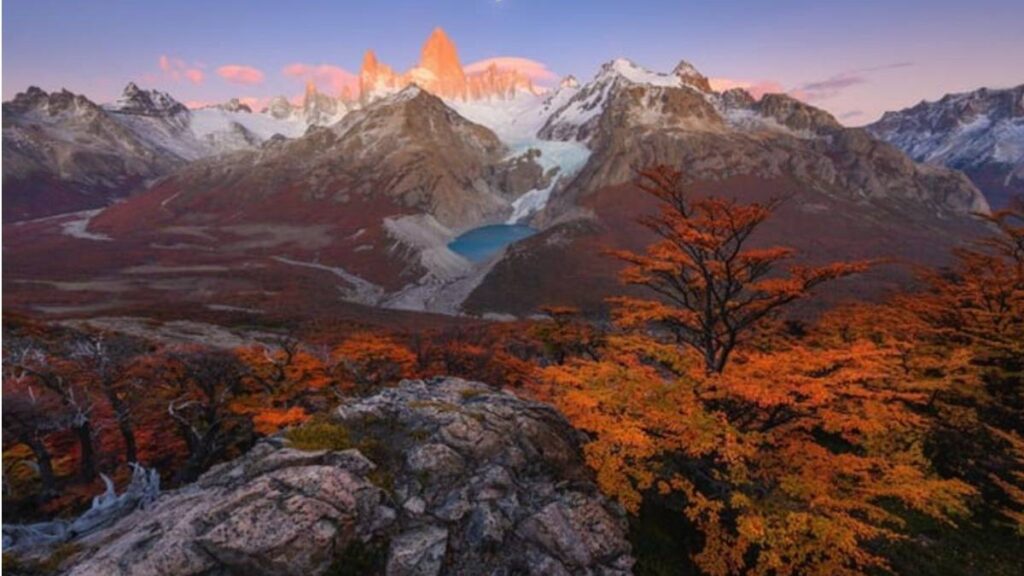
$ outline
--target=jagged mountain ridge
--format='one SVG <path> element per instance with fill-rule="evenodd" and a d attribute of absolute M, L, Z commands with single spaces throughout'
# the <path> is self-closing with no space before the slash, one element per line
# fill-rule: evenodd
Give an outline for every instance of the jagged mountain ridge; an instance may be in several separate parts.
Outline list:
<path fill-rule="evenodd" d="M 233 187 L 250 200 L 276 194 L 286 182 L 302 183 L 304 192 L 311 197 L 328 197 L 338 193 L 337 202 L 345 203 L 341 196 L 377 195 L 392 198 L 402 205 L 429 213 L 448 225 L 456 225 L 459 220 L 479 221 L 505 204 L 488 198 L 484 167 L 497 162 L 507 150 L 492 132 L 459 116 L 435 96 L 413 86 L 348 114 L 332 126 L 313 129 L 301 138 L 272 142 L 262 148 L 234 157 L 213 159 L 182 170 L 169 182 L 184 190 L 174 205 L 179 208 L 188 205 L 190 199 L 216 195 L 224 182 L 230 180 Z"/>
<path fill-rule="evenodd" d="M 1000 90 L 984 88 L 971 92 L 946 95 L 934 102 L 923 102 L 903 110 L 886 112 L 881 119 L 866 128 L 874 135 L 898 147 L 916 161 L 958 169 L 967 173 L 995 206 L 1004 206 L 1012 196 L 1024 194 L 1024 84 L 1011 88 Z"/>
<path fill-rule="evenodd" d="M 439 98 L 412 86 L 353 111 L 331 127 L 312 128 L 302 138 L 272 140 L 258 149 L 198 161 L 178 171 L 142 195 L 112 207 L 95 218 L 89 229 L 137 243 L 169 244 L 181 229 L 201 230 L 204 238 L 217 238 L 241 227 L 253 230 L 291 229 L 300 238 L 261 254 L 296 262 L 333 268 L 353 288 L 352 299 L 365 304 L 380 304 L 417 281 L 466 273 L 470 263 L 445 248 L 460 230 L 505 220 L 513 208 L 500 183 L 521 180 L 525 189 L 537 187 L 546 174 L 534 166 L 534 155 L 514 156 L 493 132 L 458 115 Z M 323 231 L 313 244 L 301 240 L 303 228 Z"/>
<path fill-rule="evenodd" d="M 578 88 L 566 87 L 551 96 L 560 100 L 540 131 L 541 136 L 585 143 L 592 155 L 569 185 L 557 191 L 534 221 L 544 231 L 512 247 L 466 299 L 464 309 L 473 313 L 504 312 L 525 315 L 550 302 L 580 305 L 597 312 L 606 296 L 623 291 L 615 279 L 616 264 L 600 255 L 607 246 L 639 248 L 654 240 L 634 219 L 656 207 L 630 184 L 638 168 L 665 163 L 681 170 L 696 194 L 708 193 L 760 202 L 777 195 L 788 199 L 759 242 L 794 246 L 807 263 L 856 258 L 895 258 L 903 262 L 941 264 L 951 247 L 981 231 L 971 214 L 989 210 L 984 197 L 962 173 L 914 162 L 892 145 L 876 140 L 866 130 L 845 128 L 828 113 L 782 94 L 770 94 L 756 100 L 743 90 L 713 92 L 687 62 L 676 68 L 686 75 L 652 73 L 622 58 L 604 65 L 594 80 Z M 908 271 L 891 267 L 846 283 L 846 293 L 879 294 L 881 289 L 909 281 Z M 509 291 L 504 287 L 518 278 L 531 278 L 527 290 Z M 837 288 L 831 296 L 837 297 L 845 290 Z M 585 293 L 571 288 L 587 285 Z"/>
<path fill-rule="evenodd" d="M 65 90 L 49 94 L 38 88 L 32 87 L 3 104 L 3 167 L 4 209 L 3 218 L 5 222 L 100 206 L 132 189 L 140 187 L 146 180 L 166 173 L 183 162 L 183 158 L 163 153 L 88 98 Z"/>
<path fill-rule="evenodd" d="M 226 107 L 190 110 L 165 92 L 142 89 L 130 82 L 117 102 L 100 106 L 85 97 L 65 90 L 49 94 L 34 86 L 4 104 L 4 221 L 9 222 L 105 206 L 113 200 L 144 188 L 149 181 L 168 174 L 194 160 L 219 154 L 256 147 L 277 133 L 292 137 L 300 135 L 306 129 L 304 125 L 276 120 L 269 116 L 252 114 L 239 107 L 232 109 Z"/>
<path fill-rule="evenodd" d="M 567 77 L 555 91 L 541 95 L 519 92 L 511 100 L 444 100 L 414 86 L 350 110 L 330 128 L 313 128 L 297 139 L 272 138 L 256 149 L 195 161 L 141 195 L 101 213 L 83 227 L 88 233 L 137 246 L 159 247 L 149 260 L 200 261 L 204 270 L 236 269 L 237 258 L 256 258 L 246 266 L 267 267 L 266 275 L 278 275 L 302 266 L 328 284 L 337 282 L 342 299 L 365 304 L 446 312 L 531 314 L 547 300 L 599 302 L 618 288 L 613 265 L 599 254 L 608 246 L 641 246 L 650 240 L 635 230 L 634 218 L 654 208 L 629 185 L 636 167 L 665 162 L 683 170 L 699 190 L 756 200 L 775 193 L 791 197 L 774 237 L 813 259 L 895 256 L 926 264 L 941 260 L 951 246 L 973 233 L 969 212 L 988 209 L 979 192 L 960 173 L 915 163 L 898 150 L 860 130 L 844 129 L 830 114 L 780 94 L 755 99 L 741 89 L 714 93 L 705 77 L 684 61 L 670 74 L 652 73 L 624 59 L 610 62 L 586 85 Z M 503 255 L 475 266 L 446 247 L 458 232 L 510 220 L 531 222 L 541 233 L 507 249 Z M 870 280 L 882 287 L 905 281 L 905 277 Z M 206 291 L 189 297 L 212 298 Z"/>

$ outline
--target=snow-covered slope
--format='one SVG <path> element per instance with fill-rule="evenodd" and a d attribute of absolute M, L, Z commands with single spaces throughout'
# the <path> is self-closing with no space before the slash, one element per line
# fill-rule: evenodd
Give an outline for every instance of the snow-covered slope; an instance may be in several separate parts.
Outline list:
<path fill-rule="evenodd" d="M 464 117 L 493 131 L 510 150 L 507 159 L 518 158 L 534 149 L 540 153 L 533 158 L 551 177 L 545 185 L 529 190 L 512 201 L 513 213 L 507 218 L 507 223 L 518 223 L 544 208 L 551 194 L 556 188 L 566 185 L 579 171 L 590 157 L 590 151 L 585 144 L 575 141 L 560 141 L 541 138 L 539 132 L 552 113 L 558 110 L 579 91 L 579 83 L 571 76 L 562 81 L 558 89 L 548 94 L 537 94 L 521 91 L 508 100 L 450 101 L 446 103 Z"/>
<path fill-rule="evenodd" d="M 707 94 L 710 90 L 706 79 L 687 62 L 683 61 L 677 66 L 673 74 L 665 74 L 648 70 L 627 59 L 619 58 L 604 64 L 594 79 L 582 87 L 573 89 L 572 93 L 553 110 L 539 131 L 540 137 L 555 140 L 588 142 L 596 130 L 600 117 L 608 103 L 616 93 L 634 86 L 650 88 L 688 88 L 700 94 Z"/>
<path fill-rule="evenodd" d="M 947 95 L 935 102 L 923 102 L 901 111 L 889 112 L 868 128 L 874 135 L 893 144 L 918 161 L 955 168 L 966 172 L 986 194 L 993 205 L 1003 205 L 1013 194 L 1024 194 L 1024 84 L 1014 88 L 997 90 L 983 88 L 973 92 Z"/>
<path fill-rule="evenodd" d="M 188 161 L 221 153 L 253 148 L 277 134 L 291 138 L 299 136 L 308 128 L 298 117 L 276 118 L 269 114 L 254 113 L 247 107 L 235 100 L 224 105 L 212 106 L 197 110 L 189 110 L 165 92 L 141 89 L 130 82 L 119 99 L 102 107 L 112 117 L 154 148 Z"/>

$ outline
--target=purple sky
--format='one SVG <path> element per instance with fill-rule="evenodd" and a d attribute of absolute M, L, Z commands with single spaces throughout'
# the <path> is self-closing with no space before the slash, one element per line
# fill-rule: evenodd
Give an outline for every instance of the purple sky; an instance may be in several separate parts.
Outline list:
<path fill-rule="evenodd" d="M 51 91 L 64 87 L 102 102 L 115 98 L 128 80 L 166 90 L 185 103 L 218 102 L 233 96 L 264 100 L 277 94 L 299 95 L 306 79 L 314 79 L 323 90 L 335 90 L 357 72 L 364 50 L 372 47 L 383 61 L 402 71 L 415 63 L 424 40 L 435 26 L 442 26 L 457 44 L 464 65 L 494 57 L 519 57 L 534 60 L 532 70 L 541 83 L 570 72 L 587 81 L 603 62 L 622 55 L 652 69 L 668 71 L 683 57 L 722 86 L 746 85 L 758 90 L 788 91 L 834 113 L 843 122 L 854 125 L 873 121 L 884 110 L 900 108 L 950 92 L 1024 83 L 1024 38 L 1020 0 L 797 1 L 793 0 L 678 1 L 656 0 L 561 2 L 534 0 L 450 0 L 386 2 L 176 1 L 172 2 L 9 0 L 3 4 L 3 96 L 6 100 L 33 83 Z"/>

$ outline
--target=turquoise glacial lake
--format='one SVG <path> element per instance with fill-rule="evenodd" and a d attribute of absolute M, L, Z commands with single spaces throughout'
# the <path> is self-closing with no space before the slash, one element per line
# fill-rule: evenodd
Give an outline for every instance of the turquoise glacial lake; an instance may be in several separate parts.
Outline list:
<path fill-rule="evenodd" d="M 516 241 L 529 237 L 536 233 L 535 229 L 524 225 L 501 224 L 485 226 L 467 231 L 448 244 L 448 248 L 471 261 L 476 262 L 482 261 L 493 255 L 506 246 Z"/>

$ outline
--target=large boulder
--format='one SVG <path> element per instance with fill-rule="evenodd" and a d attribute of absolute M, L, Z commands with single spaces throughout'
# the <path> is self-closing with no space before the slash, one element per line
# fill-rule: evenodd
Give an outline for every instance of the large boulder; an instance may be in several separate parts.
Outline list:
<path fill-rule="evenodd" d="M 332 417 L 332 424 L 344 428 L 352 449 L 299 451 L 282 436 L 262 442 L 241 458 L 212 468 L 196 484 L 162 495 L 154 504 L 75 542 L 79 555 L 68 562 L 70 575 L 150 575 L 267 574 L 382 573 L 399 576 L 449 574 L 629 574 L 632 566 L 623 510 L 598 492 L 580 455 L 578 433 L 553 409 L 477 383 L 445 378 L 426 381 L 407 381 L 370 397 L 341 406 Z"/>

